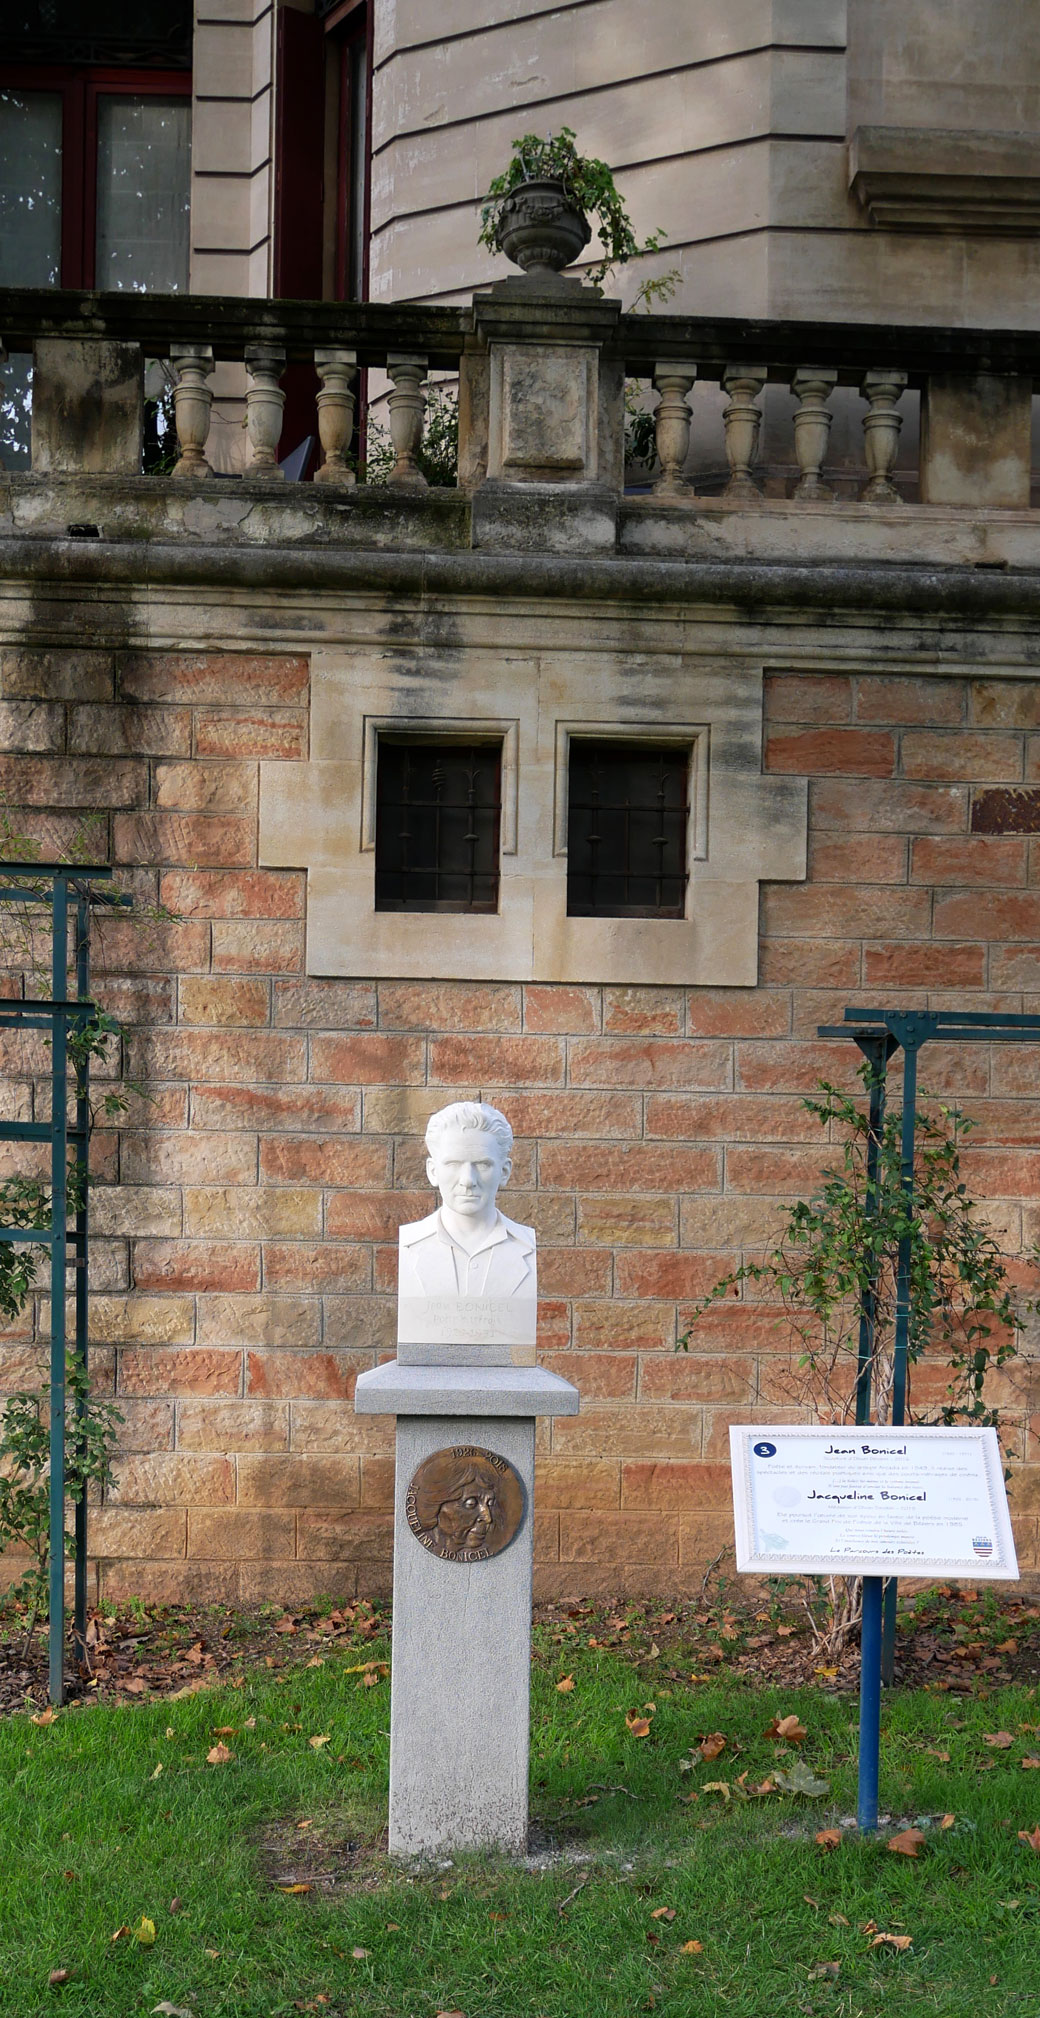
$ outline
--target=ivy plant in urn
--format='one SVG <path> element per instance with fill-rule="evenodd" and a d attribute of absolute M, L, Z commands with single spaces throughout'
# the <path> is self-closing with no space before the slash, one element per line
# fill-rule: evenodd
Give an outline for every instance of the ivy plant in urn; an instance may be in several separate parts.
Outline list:
<path fill-rule="evenodd" d="M 600 284 L 611 269 L 639 253 L 657 250 L 663 234 L 654 234 L 640 246 L 608 165 L 578 152 L 573 131 L 565 127 L 545 138 L 529 134 L 513 143 L 513 154 L 505 172 L 492 182 L 482 207 L 479 241 L 490 249 L 501 251 L 533 280 L 549 284 L 579 257 L 592 236 L 590 217 L 595 223 L 603 250 L 603 258 L 590 269 L 588 278 Z"/>

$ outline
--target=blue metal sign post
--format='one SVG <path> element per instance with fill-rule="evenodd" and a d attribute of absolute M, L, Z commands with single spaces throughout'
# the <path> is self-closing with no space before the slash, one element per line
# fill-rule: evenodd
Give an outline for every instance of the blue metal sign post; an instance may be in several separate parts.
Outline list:
<path fill-rule="evenodd" d="M 1004 1015 L 997 1012 L 906 1011 L 848 1007 L 843 1025 L 818 1027 L 820 1038 L 853 1037 L 870 1066 L 866 1192 L 868 1212 L 876 1207 L 889 1061 L 898 1049 L 903 1052 L 903 1096 L 900 1135 L 900 1184 L 907 1208 L 907 1230 L 900 1241 L 897 1256 L 892 1407 L 891 1422 L 895 1428 L 905 1424 L 912 1297 L 910 1216 L 913 1210 L 918 1051 L 925 1042 L 1037 1042 L 1040 1038 L 1040 1015 Z M 872 1831 L 878 1827 L 881 1688 L 894 1680 L 898 1579 L 866 1576 L 862 1581 L 860 1724 L 858 1822 L 861 1830 Z M 860 1315 L 855 1420 L 859 1426 L 871 1420 L 871 1380 L 876 1324 L 877 1280 L 875 1272 L 864 1289 Z"/>

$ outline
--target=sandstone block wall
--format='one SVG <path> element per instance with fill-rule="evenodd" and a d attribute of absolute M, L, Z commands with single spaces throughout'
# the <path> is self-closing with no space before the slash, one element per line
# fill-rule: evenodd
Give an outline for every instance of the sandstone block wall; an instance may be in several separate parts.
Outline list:
<path fill-rule="evenodd" d="M 139 907 L 164 902 L 176 921 L 105 924 L 96 956 L 98 995 L 129 1027 L 114 1073 L 139 1083 L 120 1128 L 99 1130 L 94 1146 L 93 1367 L 125 1415 L 115 1491 L 93 1517 L 93 1544 L 106 1597 L 295 1599 L 389 1588 L 392 1426 L 352 1414 L 355 1374 L 393 1350 L 396 1226 L 428 1208 L 419 1137 L 428 1112 L 456 1095 L 482 1095 L 506 1107 L 519 1138 L 508 1209 L 539 1229 L 543 1361 L 580 1385 L 582 1415 L 539 1428 L 537 1576 L 541 1594 L 676 1593 L 698 1587 L 706 1565 L 729 1543 L 727 1425 L 788 1412 L 787 1341 L 772 1307 L 734 1300 L 697 1327 L 689 1356 L 674 1353 L 694 1298 L 771 1234 L 782 1202 L 811 1188 L 827 1154 L 801 1101 L 820 1075 L 851 1082 L 855 1047 L 819 1041 L 815 1030 L 854 1001 L 1040 1010 L 1040 696 L 1033 681 L 777 671 L 768 681 L 767 769 L 810 777 L 809 878 L 763 888 L 758 989 L 322 980 L 304 973 L 305 875 L 256 867 L 258 760 L 307 750 L 309 659 L 302 653 L 121 652 L 6 650 L 0 663 L 0 782 L 13 828 L 62 854 L 87 811 L 98 811 L 92 847 L 124 865 Z M 968 1171 L 1014 1254 L 1040 1233 L 1036 1051 L 978 1047 L 924 1052 L 925 1089 L 960 1099 L 980 1124 Z M 1029 1352 L 1001 1381 L 1016 1464 L 1012 1496 L 1023 1568 L 1036 1570 L 1040 1489 L 1040 1374 Z M 3 1034 L 4 1112 L 28 1116 L 47 1060 L 29 1038 Z M 8 1392 L 43 1372 L 46 1306 L 0 1340 L 0 1390 Z M 942 1383 L 922 1375 L 917 1397 L 936 1403 Z M 26 1167 L 23 1153 L 5 1148 L 3 1168 Z"/>

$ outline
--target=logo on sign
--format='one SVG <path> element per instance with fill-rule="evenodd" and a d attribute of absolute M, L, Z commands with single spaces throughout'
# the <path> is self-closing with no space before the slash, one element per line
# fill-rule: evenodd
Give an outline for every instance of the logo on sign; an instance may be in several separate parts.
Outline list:
<path fill-rule="evenodd" d="M 973 1537 L 973 1550 L 977 1557 L 985 1559 L 992 1556 L 994 1546 L 991 1537 L 983 1535 Z"/>
<path fill-rule="evenodd" d="M 762 1458 L 770 1458 L 776 1454 L 776 1447 L 773 1443 L 766 1441 L 760 1441 L 753 1446 L 753 1450 L 755 1455 Z"/>

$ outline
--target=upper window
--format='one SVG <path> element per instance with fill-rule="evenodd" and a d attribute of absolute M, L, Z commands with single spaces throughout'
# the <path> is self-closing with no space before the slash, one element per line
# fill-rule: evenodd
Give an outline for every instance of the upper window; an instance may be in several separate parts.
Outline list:
<path fill-rule="evenodd" d="M 567 912 L 574 917 L 683 918 L 686 906 L 690 749 L 682 747 L 633 746 L 617 739 L 599 741 L 572 737 L 569 745 L 567 871 Z"/>
<path fill-rule="evenodd" d="M 395 740 L 380 735 L 376 778 L 375 907 L 377 911 L 494 912 L 498 909 L 501 808 L 501 743 Z"/>

